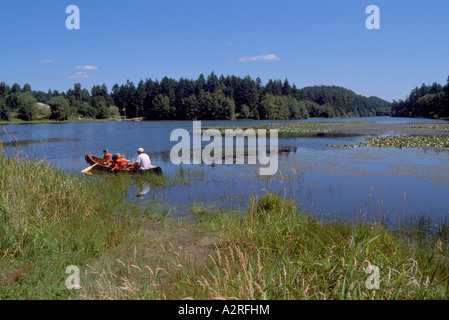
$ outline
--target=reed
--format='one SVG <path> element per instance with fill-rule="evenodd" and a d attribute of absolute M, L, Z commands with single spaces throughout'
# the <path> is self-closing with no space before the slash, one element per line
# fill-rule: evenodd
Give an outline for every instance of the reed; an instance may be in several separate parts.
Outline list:
<path fill-rule="evenodd" d="M 212 230 L 224 237 L 222 241 L 211 244 L 201 259 L 186 251 L 178 250 L 173 245 L 162 247 L 168 259 L 156 267 L 145 265 L 133 267 L 133 260 L 123 264 L 122 272 L 108 279 L 104 274 L 97 285 L 84 293 L 86 298 L 131 299 L 224 299 L 228 300 L 255 299 L 284 300 L 295 299 L 354 299 L 358 300 L 379 299 L 446 299 L 449 275 L 447 256 L 448 252 L 447 241 L 438 235 L 434 238 L 427 237 L 427 242 L 420 241 L 412 231 L 397 230 L 393 231 L 376 224 L 356 224 L 339 221 L 323 221 L 298 211 L 295 203 L 271 192 L 259 198 L 254 197 L 246 214 L 238 216 L 226 211 L 215 211 L 210 207 L 201 208 L 198 204 L 194 210 L 201 213 L 201 230 Z M 372 265 L 379 268 L 379 288 L 369 288 L 371 274 L 366 272 Z M 149 280 L 142 283 L 142 278 Z"/>
<path fill-rule="evenodd" d="M 0 276 L 0 297 L 5 298 L 12 294 L 19 297 L 23 294 L 37 298 L 58 295 L 66 296 L 70 292 L 63 290 L 65 281 L 60 281 L 64 274 L 60 272 L 62 268 L 72 264 L 82 265 L 119 245 L 126 238 L 131 222 L 126 215 L 135 210 L 132 204 L 124 202 L 122 195 L 127 188 L 126 180 L 121 177 L 111 177 L 107 180 L 77 178 L 42 161 L 20 159 L 0 154 L 0 258 L 1 271 Z M 14 293 L 9 293 L 6 284 L 11 284 L 15 288 Z M 19 278 L 15 277 L 11 279 L 10 274 L 21 274 Z M 26 277 L 25 286 L 20 285 Z M 29 272 L 22 272 L 25 268 Z"/>
<path fill-rule="evenodd" d="M 319 220 L 309 214 L 298 211 L 294 202 L 284 199 L 279 195 L 269 193 L 259 198 L 253 197 L 247 214 L 237 219 L 223 214 L 211 214 L 212 219 L 220 219 L 228 239 L 233 239 L 228 245 L 218 249 L 209 269 L 208 278 L 205 274 L 198 275 L 203 294 L 207 294 L 206 298 L 272 299 L 446 299 L 449 275 L 447 238 L 441 236 L 444 232 L 423 234 L 423 229 L 417 228 L 416 232 L 406 229 L 390 230 L 379 224 L 366 224 L 341 221 Z M 373 265 L 379 267 L 379 288 L 375 290 L 370 289 L 368 284 L 369 280 L 368 267 Z M 225 281 L 230 274 L 234 274 L 232 285 Z M 229 268 L 226 261 L 233 262 Z"/>

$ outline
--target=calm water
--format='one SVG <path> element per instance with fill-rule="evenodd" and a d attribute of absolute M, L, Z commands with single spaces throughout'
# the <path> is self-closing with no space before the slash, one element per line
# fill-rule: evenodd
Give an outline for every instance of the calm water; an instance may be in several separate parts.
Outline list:
<path fill-rule="evenodd" d="M 250 196 L 263 194 L 268 191 L 274 191 L 296 200 L 302 208 L 319 215 L 351 219 L 356 218 L 377 219 L 382 217 L 392 224 L 417 215 L 427 214 L 437 221 L 445 219 L 449 214 L 449 153 L 422 149 L 369 148 L 337 149 L 325 146 L 329 144 L 359 143 L 364 136 L 331 137 L 304 137 L 279 139 L 279 145 L 291 151 L 280 153 L 278 174 L 269 177 L 259 176 L 257 165 L 181 165 L 191 179 L 191 184 L 178 184 L 165 187 L 148 186 L 143 182 L 130 188 L 129 197 L 145 206 L 158 204 L 158 208 L 179 216 L 189 216 L 188 207 L 196 203 L 212 204 L 216 207 L 235 208 L 247 208 Z M 78 175 L 87 165 L 84 159 L 85 152 L 101 156 L 105 147 L 112 153 L 122 153 L 129 159 L 135 160 L 137 147 L 143 147 L 151 157 L 153 164 L 161 166 L 167 175 L 176 175 L 180 168 L 170 162 L 169 154 L 171 149 L 177 142 L 169 141 L 172 130 L 182 128 L 192 131 L 192 121 L 160 121 L 156 122 L 111 122 L 48 124 L 11 124 L 2 126 L 0 137 L 8 154 L 19 152 L 23 156 L 45 159 L 59 167 Z M 383 123 L 437 123 L 443 121 L 397 118 L 356 118 L 349 121 L 373 121 Z M 264 123 L 274 121 L 203 121 L 202 126 L 228 126 Z M 348 121 L 348 119 L 309 119 L 305 121 Z M 135 197 L 143 191 L 144 196 Z"/>

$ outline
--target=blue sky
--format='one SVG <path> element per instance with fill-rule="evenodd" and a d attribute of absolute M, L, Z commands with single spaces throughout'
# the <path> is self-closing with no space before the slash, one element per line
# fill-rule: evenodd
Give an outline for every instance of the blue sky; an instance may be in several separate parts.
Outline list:
<path fill-rule="evenodd" d="M 260 0 L 191 0 L 167 1 L 137 0 L 123 1 L 113 0 L 65 1 L 61 0 L 23 1 L 2 0 L 0 11 L 0 81 L 11 85 L 29 83 L 33 90 L 55 89 L 64 92 L 78 82 L 89 89 L 96 84 L 106 84 L 110 90 L 115 83 L 122 84 L 128 79 L 136 83 L 142 79 L 161 79 L 165 77 L 196 79 L 202 73 L 208 76 L 212 71 L 217 74 L 258 77 L 265 83 L 269 79 L 287 79 L 300 88 L 312 85 L 336 85 L 345 87 L 365 96 L 378 96 L 387 100 L 404 99 L 415 86 L 437 82 L 444 85 L 449 74 L 449 0 L 414 0 L 410 1 L 380 0 L 278 0 L 274 1 Z M 67 17 L 66 7 L 73 4 L 80 8 L 80 30 L 68 30 L 65 25 Z M 368 30 L 364 24 L 369 15 L 365 12 L 368 5 L 377 5 L 380 10 L 380 30 Z"/>

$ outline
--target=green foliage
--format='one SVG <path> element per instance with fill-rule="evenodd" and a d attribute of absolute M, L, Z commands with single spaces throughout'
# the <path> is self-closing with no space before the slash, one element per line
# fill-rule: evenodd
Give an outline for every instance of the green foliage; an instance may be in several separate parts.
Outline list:
<path fill-rule="evenodd" d="M 109 108 L 111 117 L 116 117 L 114 118 L 120 117 L 120 113 L 118 107 L 114 106 L 110 106 Z"/>
<path fill-rule="evenodd" d="M 173 117 L 174 110 L 170 104 L 170 98 L 164 95 L 160 94 L 155 97 L 155 98 L 153 102 L 153 113 L 151 116 L 152 119 L 169 119 Z"/>
<path fill-rule="evenodd" d="M 436 82 L 431 85 L 422 84 L 421 87 L 415 87 L 405 101 L 401 100 L 392 102 L 392 115 L 398 117 L 408 117 L 439 118 L 444 118 L 449 117 L 449 77 L 448 82 L 444 88 Z"/>
<path fill-rule="evenodd" d="M 312 117 L 325 118 L 331 118 L 336 116 L 336 111 L 331 107 L 329 103 L 323 104 L 325 105 L 320 105 L 317 103 L 310 101 L 306 101 L 306 105 L 308 106 L 308 110 L 309 114 Z"/>
<path fill-rule="evenodd" d="M 101 255 L 107 250 L 116 246 L 126 237 L 128 224 L 120 222 L 113 216 L 118 212 L 123 212 L 121 196 L 126 185 L 119 179 L 112 178 L 107 186 L 100 180 L 83 181 L 63 171 L 58 170 L 43 161 L 22 161 L 0 154 L 0 194 L 0 256 L 0 298 L 36 298 L 45 297 L 60 298 L 72 294 L 65 288 L 64 281 L 66 276 L 64 272 L 66 267 L 71 264 L 82 266 L 90 260 Z M 16 271 L 18 277 L 8 277 Z M 7 292 L 7 287 L 15 289 Z"/>
<path fill-rule="evenodd" d="M 275 120 L 292 119 L 305 119 L 309 117 L 309 112 L 305 102 L 296 100 L 293 96 L 275 96 L 268 93 L 263 98 L 259 106 L 259 114 L 261 119 Z"/>
<path fill-rule="evenodd" d="M 234 100 L 230 98 L 225 96 L 224 91 L 224 85 L 214 85 L 214 91 L 212 95 L 213 105 L 213 109 L 211 114 L 210 119 L 223 120 L 234 120 L 235 116 L 235 104 Z M 216 81 L 218 82 L 218 78 Z"/>
<path fill-rule="evenodd" d="M 0 85 L 0 97 L 5 98 L 9 95 L 10 88 L 3 82 L 1 82 Z"/>
<path fill-rule="evenodd" d="M 37 116 L 38 118 L 42 118 L 49 119 L 51 115 L 51 110 L 48 105 L 43 105 L 38 103 L 37 106 Z"/>
<path fill-rule="evenodd" d="M 84 117 L 91 118 L 95 118 L 97 114 L 97 110 L 88 103 L 86 102 L 82 102 L 79 106 L 77 113 Z"/>
<path fill-rule="evenodd" d="M 183 118 L 189 119 L 196 120 L 199 113 L 199 105 L 197 97 L 195 94 L 193 94 L 185 98 L 182 98 L 180 105 L 180 111 L 179 116 Z"/>
<path fill-rule="evenodd" d="M 47 103 L 51 97 L 46 93 L 42 91 L 33 91 L 32 93 L 34 97 L 35 97 L 38 102 L 42 103 L 47 104 Z"/>
<path fill-rule="evenodd" d="M 391 104 L 388 102 L 376 97 L 369 97 L 369 98 L 356 94 L 352 91 L 338 86 L 315 86 L 311 87 L 306 87 L 296 92 L 295 96 L 300 100 L 308 100 L 316 103 L 321 106 L 326 106 L 317 112 L 318 114 L 323 113 L 323 117 L 344 117 L 375 116 L 390 115 Z"/>
<path fill-rule="evenodd" d="M 288 106 L 283 96 L 277 96 L 270 94 L 266 94 L 262 100 L 259 107 L 261 119 L 276 120 L 289 119 L 290 117 L 290 111 Z"/>
<path fill-rule="evenodd" d="M 23 85 L 22 92 L 30 92 L 30 94 L 32 90 L 31 89 L 31 85 L 27 83 L 26 83 Z"/>
<path fill-rule="evenodd" d="M 120 176 L 84 179 L 55 168 L 44 161 L 22 161 L 0 154 L 0 277 L 0 299 L 84 299 L 88 300 L 101 299 L 224 299 L 313 300 L 317 299 L 392 300 L 448 299 L 447 226 L 443 225 L 436 231 L 433 225 L 421 220 L 414 225 L 392 230 L 378 224 L 321 219 L 298 209 L 298 204 L 278 194 L 270 193 L 252 197 L 248 209 L 242 212 L 222 210 L 216 211 L 209 205 L 192 208 L 196 221 L 152 214 L 129 201 L 126 195 L 131 180 Z M 80 290 L 67 290 L 65 283 L 68 276 L 65 268 L 73 264 L 80 268 Z M 374 289 L 367 287 L 371 276 L 366 267 L 373 265 L 379 268 L 379 287 Z M 151 184 L 163 186 L 171 182 L 162 177 Z M 184 178 L 186 172 L 180 172 L 178 182 L 188 183 Z M 138 177 L 137 184 L 147 181 L 142 177 Z"/>
<path fill-rule="evenodd" d="M 11 92 L 7 97 L 6 101 L 8 106 L 13 110 L 16 110 L 19 106 L 18 96 L 21 94 L 16 92 Z"/>
<path fill-rule="evenodd" d="M 222 75 L 219 77 L 212 72 L 207 78 L 203 73 L 195 80 L 182 78 L 178 81 L 171 78 L 165 77 L 160 82 L 149 79 L 139 82 L 137 89 L 130 80 L 124 85 L 114 85 L 112 89 L 112 97 L 116 106 L 121 110 L 126 107 L 126 117 L 133 117 L 138 113 L 151 119 L 177 119 L 181 120 L 192 119 L 204 120 L 209 119 L 304 119 L 310 116 L 323 117 L 343 117 L 389 115 L 390 103 L 375 97 L 365 98 L 341 87 L 312 87 L 301 89 L 291 85 L 287 79 L 283 81 L 270 79 L 264 87 L 259 77 L 255 81 L 249 76 L 242 78 L 233 75 L 226 77 Z M 168 98 L 168 103 L 160 97 L 156 98 L 159 94 Z"/>
<path fill-rule="evenodd" d="M 213 110 L 218 106 L 215 105 L 213 97 L 211 93 L 203 90 L 202 88 L 198 96 L 198 110 L 197 119 L 201 120 L 205 120 L 212 117 L 212 115 L 211 114 L 215 111 L 217 110 Z"/>
<path fill-rule="evenodd" d="M 306 106 L 305 101 L 299 101 L 294 98 L 294 97 L 290 96 L 288 97 L 287 98 L 287 102 L 290 112 L 290 118 L 293 119 L 305 119 L 309 118 L 309 113 Z"/>
<path fill-rule="evenodd" d="M 7 105 L 5 100 L 1 95 L 0 98 L 0 120 L 4 120 L 8 121 L 10 120 L 10 116 L 9 113 L 10 109 Z"/>
<path fill-rule="evenodd" d="M 54 120 L 61 121 L 63 121 L 68 120 L 70 112 L 70 107 L 69 103 L 65 97 L 61 96 L 57 96 L 52 98 L 48 101 L 48 105 L 49 105 L 51 110 L 51 114 L 50 118 Z"/>
<path fill-rule="evenodd" d="M 92 100 L 92 106 L 96 111 L 96 118 L 99 119 L 105 119 L 110 117 L 111 115 L 111 111 L 107 104 L 106 99 L 102 96 L 95 96 Z"/>
<path fill-rule="evenodd" d="M 444 94 L 442 104 L 444 108 L 446 114 L 449 113 L 449 75 L 447 81 L 447 82 L 443 89 Z"/>
<path fill-rule="evenodd" d="M 405 225 L 403 229 L 392 230 L 376 223 L 362 223 L 324 219 L 319 219 L 308 213 L 299 211 L 296 203 L 277 194 L 268 193 L 252 198 L 247 214 L 239 215 L 221 211 L 213 211 L 208 208 L 195 208 L 195 213 L 200 212 L 202 225 L 207 225 L 217 232 L 224 230 L 230 242 L 217 247 L 215 255 L 211 256 L 211 264 L 206 267 L 206 271 L 189 268 L 183 268 L 183 283 L 198 283 L 202 286 L 194 292 L 189 292 L 184 295 L 198 299 L 210 299 L 215 297 L 240 299 L 297 300 L 308 300 L 323 299 L 344 300 L 349 299 L 358 300 L 447 299 L 448 272 L 447 253 L 447 242 L 443 241 L 439 233 L 424 234 L 421 241 L 418 235 L 423 234 L 421 226 L 414 230 Z M 377 289 L 367 285 L 372 284 L 368 266 L 375 266 L 379 268 Z"/>
<path fill-rule="evenodd" d="M 186 120 L 279 119 L 304 119 L 310 117 L 349 117 L 389 115 L 391 104 L 377 97 L 364 97 L 356 94 L 350 90 L 334 86 L 318 86 L 299 89 L 287 79 L 283 81 L 270 79 L 264 86 L 260 78 L 252 79 L 249 75 L 243 78 L 232 75 L 219 77 L 212 71 L 208 76 L 201 74 L 196 80 L 182 78 L 178 80 L 164 76 L 161 81 L 149 79 L 140 80 L 137 86 L 128 79 L 124 85 L 114 84 L 110 93 L 105 84 L 93 86 L 90 91 L 76 83 L 73 88 L 61 93 L 50 90 L 46 93 L 42 91 L 33 91 L 26 83 L 22 89 L 19 84 L 14 84 L 11 88 L 4 83 L 0 83 L 0 95 L 5 99 L 7 107 L 13 110 L 18 107 L 18 96 L 24 92 L 31 93 L 38 102 L 47 103 L 52 97 L 63 96 L 70 104 L 69 116 L 78 114 L 83 117 L 103 119 L 118 116 L 116 106 L 121 115 L 128 118 L 145 117 L 149 119 Z M 441 88 L 434 88 L 437 92 Z"/>
<path fill-rule="evenodd" d="M 24 92 L 26 93 L 22 93 L 17 96 L 18 110 L 17 109 L 20 120 L 28 121 L 35 120 L 37 115 L 37 101 L 32 95 L 30 92 Z"/>

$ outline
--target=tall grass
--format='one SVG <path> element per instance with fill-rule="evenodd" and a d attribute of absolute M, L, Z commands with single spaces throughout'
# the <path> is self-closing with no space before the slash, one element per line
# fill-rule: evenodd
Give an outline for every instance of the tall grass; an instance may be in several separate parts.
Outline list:
<path fill-rule="evenodd" d="M 19 297 L 23 294 L 35 297 L 64 296 L 68 293 L 64 286 L 64 273 L 60 271 L 68 265 L 75 264 L 82 265 L 106 251 L 119 245 L 126 235 L 130 220 L 122 215 L 133 210 L 132 205 L 123 201 L 121 195 L 126 188 L 126 181 L 119 177 L 111 177 L 108 182 L 92 179 L 86 180 L 75 177 L 61 170 L 56 169 L 47 163 L 34 160 L 22 160 L 2 154 L 0 158 L 0 255 L 1 259 L 0 286 L 0 294 L 1 298 Z M 7 284 L 14 284 L 14 292 L 9 292 Z"/>
<path fill-rule="evenodd" d="M 191 211 L 199 216 L 197 221 L 179 221 L 169 217 L 157 218 L 148 211 L 143 211 L 124 197 L 131 181 L 123 176 L 95 178 L 76 177 L 42 162 L 0 155 L 0 299 L 283 299 L 447 299 L 449 282 L 449 257 L 447 230 L 442 228 L 432 233 L 427 231 L 427 221 L 417 222 L 416 228 L 393 231 L 379 224 L 355 223 L 319 219 L 305 212 L 299 211 L 295 202 L 272 192 L 251 199 L 248 210 L 242 212 L 219 210 L 212 207 L 196 205 Z M 65 286 L 67 265 L 78 265 L 81 271 L 81 290 L 68 290 Z M 369 266 L 378 267 L 379 283 L 373 289 Z"/>
<path fill-rule="evenodd" d="M 432 243 L 423 244 L 401 232 L 393 232 L 380 225 L 352 224 L 343 222 L 318 220 L 310 215 L 298 211 L 294 202 L 282 199 L 279 195 L 269 193 L 258 198 L 254 197 L 246 214 L 240 215 L 227 211 L 213 211 L 207 207 L 202 209 L 195 205 L 194 211 L 201 217 L 200 231 L 211 230 L 222 237 L 219 242 L 211 243 L 203 254 L 208 259 L 199 261 L 192 255 L 172 245 L 162 249 L 168 258 L 156 268 L 145 264 L 140 265 L 134 261 L 116 261 L 117 267 L 116 272 L 95 271 L 97 282 L 82 293 L 84 297 L 90 299 L 148 299 L 277 299 L 428 299 L 447 299 L 449 274 L 447 257 L 448 251 L 447 242 L 437 237 Z M 379 269 L 378 288 L 373 279 L 375 266 Z"/>

